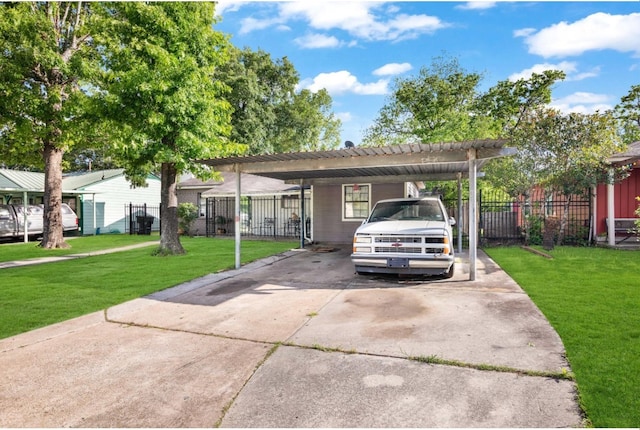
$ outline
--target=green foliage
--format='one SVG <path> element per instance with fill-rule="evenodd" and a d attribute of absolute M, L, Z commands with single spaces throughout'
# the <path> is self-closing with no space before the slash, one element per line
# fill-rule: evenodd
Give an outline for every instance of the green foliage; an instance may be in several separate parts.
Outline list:
<path fill-rule="evenodd" d="M 439 57 L 434 60 L 430 68 L 423 67 L 416 77 L 400 78 L 395 81 L 393 90 L 388 102 L 381 110 L 373 126 L 366 131 L 364 143 L 369 146 L 408 143 L 418 141 L 425 142 L 460 141 L 468 139 L 494 137 L 491 124 L 483 117 L 473 115 L 478 86 L 483 76 L 476 73 L 467 73 L 460 65 L 457 59 Z"/>
<path fill-rule="evenodd" d="M 453 202 L 458 200 L 458 186 L 457 181 L 424 181 L 424 189 L 428 194 L 441 196 L 443 200 Z M 493 200 L 510 200 L 510 197 L 500 188 L 495 187 L 492 183 L 481 179 L 478 183 L 478 190 L 481 195 L 486 194 L 491 195 Z M 467 201 L 469 198 L 469 194 L 468 179 L 462 179 L 461 183 L 462 199 Z"/>
<path fill-rule="evenodd" d="M 193 223 L 199 216 L 199 212 L 198 207 L 194 204 L 190 202 L 186 202 L 178 204 L 179 227 L 187 234 L 189 234 Z"/>
<path fill-rule="evenodd" d="M 229 145 L 226 138 L 230 131 L 230 105 L 222 98 L 227 89 L 225 85 L 215 79 L 215 69 L 227 60 L 227 41 L 223 35 L 212 30 L 214 6 L 209 3 L 148 3 L 126 2 L 106 4 L 102 13 L 103 19 L 98 42 L 104 47 L 103 72 L 98 78 L 101 91 L 97 96 L 101 103 L 102 113 L 111 127 L 118 131 L 114 136 L 120 160 L 128 176 L 138 185 L 142 185 L 148 173 L 159 171 L 160 163 L 171 164 L 177 173 L 189 171 L 204 179 L 210 174 L 205 167 L 193 160 L 222 156 L 238 149 Z"/>
<path fill-rule="evenodd" d="M 534 110 L 549 103 L 551 99 L 551 88 L 556 81 L 563 80 L 566 76 L 563 71 L 547 70 L 540 74 L 535 73 L 528 79 L 509 80 L 501 81 L 477 99 L 476 109 L 483 115 L 494 119 L 500 127 L 502 136 L 510 136 L 523 120 Z"/>
<path fill-rule="evenodd" d="M 119 162 L 134 185 L 143 187 L 148 173 L 159 172 L 162 179 L 161 190 L 161 248 L 163 253 L 180 254 L 184 252 L 179 240 L 176 186 L 179 175 L 187 171 L 204 180 L 215 176 L 215 172 L 195 160 L 224 156 L 240 152 L 241 148 L 230 143 L 228 137 L 231 130 L 231 107 L 224 97 L 229 88 L 215 77 L 216 68 L 228 61 L 228 42 L 225 36 L 213 30 L 214 4 L 194 2 L 179 3 L 173 2 L 118 2 L 102 4 L 100 30 L 96 35 L 96 42 L 104 49 L 101 57 L 102 71 L 96 78 L 100 91 L 95 94 L 98 110 L 112 131 L 113 143 Z"/>
<path fill-rule="evenodd" d="M 0 6 L 0 95 L 0 146 L 5 164 L 25 164 L 43 169 L 45 161 L 43 155 L 44 146 L 48 145 L 63 152 L 74 146 L 83 144 L 83 125 L 80 120 L 85 109 L 86 95 L 82 90 L 82 80 L 92 68 L 96 67 L 90 42 L 89 24 L 92 18 L 90 3 L 26 2 L 14 4 L 4 3 Z"/>
<path fill-rule="evenodd" d="M 92 41 L 93 3 L 33 2 L 0 4 L 0 148 L 5 166 L 24 166 L 45 170 L 44 199 L 45 217 L 42 246 L 46 248 L 55 248 L 67 246 L 64 242 L 60 206 L 62 195 L 62 164 L 64 153 L 70 149 L 90 142 L 93 127 L 87 126 L 85 115 L 88 110 L 87 83 L 86 78 L 97 70 L 97 52 Z"/>
<path fill-rule="evenodd" d="M 315 93 L 305 89 L 293 95 L 292 102 L 278 106 L 277 113 L 277 134 L 275 138 L 274 151 L 279 152 L 323 150 L 334 149 L 340 146 L 340 135 L 341 121 L 337 119 L 331 110 L 331 97 L 326 90 L 322 89 Z"/>
<path fill-rule="evenodd" d="M 638 427 L 640 423 L 640 377 L 637 370 L 640 366 L 640 314 L 637 309 L 640 298 L 637 276 L 640 266 L 640 252 L 599 248 L 581 248 L 557 247 L 550 253 L 554 259 L 546 259 L 518 248 L 490 248 L 485 251 L 525 290 L 562 338 L 572 370 L 576 377 L 581 403 L 589 419 L 596 428 L 614 427 L 623 428 Z"/>
<path fill-rule="evenodd" d="M 540 215 L 528 215 L 525 219 L 525 225 L 526 245 L 542 245 L 543 241 L 544 217 Z"/>
<path fill-rule="evenodd" d="M 299 76 L 292 63 L 285 57 L 273 61 L 269 53 L 259 50 L 254 52 L 248 48 L 242 50 L 231 48 L 229 61 L 221 65 L 216 72 L 216 77 L 227 85 L 230 90 L 225 97 L 233 107 L 231 140 L 247 147 L 250 154 L 274 153 L 301 150 L 326 149 L 339 147 L 339 133 L 341 124 L 331 111 L 331 98 L 326 90 L 321 90 L 316 93 L 306 90 L 296 92 L 296 86 L 299 82 Z"/>
<path fill-rule="evenodd" d="M 618 120 L 621 131 L 622 137 L 625 143 L 629 144 L 640 140 L 640 85 L 633 85 L 630 90 L 629 93 L 621 98 L 621 102 L 615 107 L 615 115 Z"/>

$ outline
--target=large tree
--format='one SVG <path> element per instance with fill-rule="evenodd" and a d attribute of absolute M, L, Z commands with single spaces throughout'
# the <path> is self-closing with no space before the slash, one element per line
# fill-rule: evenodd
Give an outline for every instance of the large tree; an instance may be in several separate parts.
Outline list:
<path fill-rule="evenodd" d="M 621 102 L 615 107 L 615 114 L 619 122 L 622 136 L 626 144 L 640 141 L 640 85 L 633 85 L 627 94 L 621 98 Z"/>
<path fill-rule="evenodd" d="M 160 252 L 164 255 L 185 253 L 178 236 L 177 200 L 176 189 L 179 174 L 188 171 L 203 179 L 213 174 L 194 160 L 226 155 L 234 150 L 226 138 L 230 132 L 230 107 L 223 97 L 227 87 L 215 77 L 215 69 L 227 60 L 226 48 L 228 43 L 225 36 L 213 30 L 214 7 L 212 3 L 123 2 L 106 4 L 103 11 L 105 18 L 98 42 L 104 47 L 102 75 L 99 80 L 100 94 L 104 116 L 118 132 L 114 134 L 114 143 L 126 173 L 135 185 L 142 186 L 148 173 L 159 172 L 161 176 L 161 229 Z"/>
<path fill-rule="evenodd" d="M 61 208 L 62 198 L 62 162 L 64 153 L 70 149 L 85 142 L 83 135 L 86 125 L 81 121 L 86 104 L 86 95 L 82 88 L 82 77 L 96 67 L 89 25 L 92 16 L 90 3 L 38 2 L 0 4 L 0 149 L 3 161 L 4 165 L 42 167 L 45 173 L 44 196 L 44 226 L 42 248 L 68 247 L 63 237 Z"/>
<path fill-rule="evenodd" d="M 589 114 L 581 114 L 577 113 L 565 114 L 551 108 L 540 108 L 527 114 L 518 130 L 521 151 L 526 151 L 533 159 L 537 160 L 535 168 L 538 185 L 543 187 L 546 191 L 564 196 L 564 208 L 557 233 L 557 243 L 562 244 L 565 227 L 568 222 L 569 206 L 574 196 L 588 194 L 591 188 L 606 181 L 610 167 L 606 160 L 611 155 L 624 149 L 624 145 L 618 133 L 616 121 L 612 112 Z"/>
<path fill-rule="evenodd" d="M 276 128 L 277 134 L 274 139 L 276 152 L 305 151 L 335 149 L 340 145 L 340 134 L 341 122 L 335 116 L 331 109 L 332 101 L 328 92 L 324 89 L 315 92 L 305 89 L 294 94 L 291 100 L 276 107 Z"/>
<path fill-rule="evenodd" d="M 230 60 L 217 69 L 217 77 L 232 89 L 225 97 L 233 107 L 231 140 L 247 146 L 250 154 L 274 153 L 301 150 L 334 148 L 340 145 L 339 133 L 341 124 L 331 111 L 332 100 L 326 89 L 313 94 L 308 90 L 298 91 L 299 75 L 292 63 L 285 57 L 273 60 L 269 54 L 261 50 L 231 48 Z"/>
<path fill-rule="evenodd" d="M 397 79 L 387 102 L 380 111 L 379 116 L 365 133 L 364 144 L 373 146 L 419 142 L 459 141 L 481 137 L 495 137 L 484 119 L 474 115 L 474 107 L 478 94 L 478 87 L 483 75 L 465 71 L 456 58 L 438 57 L 433 60 L 431 67 L 422 67 L 418 76 Z"/>
<path fill-rule="evenodd" d="M 477 114 L 492 118 L 499 131 L 500 136 L 508 138 L 511 146 L 517 148 L 518 152 L 514 156 L 493 160 L 486 168 L 487 180 L 491 181 L 513 197 L 526 200 L 532 188 L 540 183 L 542 179 L 541 163 L 543 162 L 543 148 L 532 143 L 531 129 L 529 121 L 536 117 L 535 113 L 548 104 L 551 100 L 552 87 L 557 81 L 565 78 L 564 72 L 549 70 L 539 74 L 534 73 L 529 79 L 522 78 L 514 81 L 508 80 L 501 81 L 492 87 L 476 101 Z"/>

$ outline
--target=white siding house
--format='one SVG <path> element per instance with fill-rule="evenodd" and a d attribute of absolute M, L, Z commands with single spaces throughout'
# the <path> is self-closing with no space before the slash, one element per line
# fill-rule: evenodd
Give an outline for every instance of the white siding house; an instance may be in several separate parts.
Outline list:
<path fill-rule="evenodd" d="M 124 233 L 129 231 L 128 213 L 125 209 L 131 204 L 135 206 L 145 205 L 155 208 L 153 230 L 158 230 L 159 222 L 159 207 L 161 199 L 161 180 L 156 176 L 150 174 L 147 178 L 147 187 L 133 188 L 130 183 L 125 177 L 122 169 L 113 169 L 65 176 L 63 180 L 63 188 L 72 189 L 82 192 L 77 213 L 81 220 L 81 226 L 82 234 L 87 235 L 99 233 Z"/>

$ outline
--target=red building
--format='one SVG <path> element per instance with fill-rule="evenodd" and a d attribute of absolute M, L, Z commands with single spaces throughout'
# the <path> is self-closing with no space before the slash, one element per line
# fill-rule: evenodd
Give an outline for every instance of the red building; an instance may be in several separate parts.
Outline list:
<path fill-rule="evenodd" d="M 607 218 L 621 219 L 629 219 L 638 218 L 635 211 L 638 206 L 637 196 L 640 196 L 640 140 L 629 145 L 627 151 L 613 156 L 608 159 L 612 166 L 627 166 L 631 169 L 630 176 L 619 182 L 612 185 L 604 184 L 598 185 L 596 189 L 595 206 L 595 235 L 609 235 L 609 228 L 607 222 Z M 609 244 L 613 245 L 616 241 L 609 240 Z"/>

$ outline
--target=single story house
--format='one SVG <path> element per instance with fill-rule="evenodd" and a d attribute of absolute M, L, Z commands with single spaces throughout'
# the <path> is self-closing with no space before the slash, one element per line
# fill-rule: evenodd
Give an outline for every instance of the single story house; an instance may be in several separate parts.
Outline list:
<path fill-rule="evenodd" d="M 147 187 L 133 188 L 124 175 L 123 168 L 97 171 L 65 174 L 62 181 L 63 195 L 63 202 L 68 204 L 76 213 L 79 219 L 79 234 L 90 235 L 98 233 L 119 232 L 126 232 L 131 230 L 131 217 L 149 211 L 156 220 L 154 230 L 159 230 L 160 178 L 152 174 L 147 177 Z M 4 169 L 0 169 L 0 203 L 35 204 L 42 204 L 44 193 L 44 173 Z"/>
<path fill-rule="evenodd" d="M 38 205 L 43 204 L 45 174 L 41 172 L 36 172 L 5 169 L 0 169 L 0 203 L 5 204 L 19 204 Z M 79 195 L 78 191 L 71 189 L 67 189 L 63 182 L 63 202 L 69 205 L 73 210 L 77 212 L 77 199 Z"/>
<path fill-rule="evenodd" d="M 317 184 L 304 187 L 305 205 L 305 236 L 308 241 L 328 243 L 349 243 L 355 231 L 368 214 L 373 204 L 378 200 L 411 196 L 418 197 L 420 184 L 415 182 L 383 183 L 364 182 L 360 184 Z M 242 173 L 240 179 L 242 189 L 240 222 L 241 234 L 247 236 L 288 237 L 299 237 L 301 229 L 301 217 L 303 210 L 300 200 L 300 185 L 288 184 L 283 180 Z M 196 234 L 211 236 L 222 235 L 231 235 L 235 234 L 234 216 L 237 175 L 231 172 L 221 172 L 222 181 L 211 180 L 204 182 L 194 178 L 185 179 L 178 184 L 178 202 L 193 202 L 199 209 L 199 216 L 191 230 Z"/>
<path fill-rule="evenodd" d="M 152 230 L 159 231 L 159 210 L 161 198 L 161 181 L 159 177 L 154 175 L 148 175 L 146 179 L 147 186 L 134 188 L 126 178 L 123 169 L 110 169 L 97 171 L 76 173 L 65 175 L 63 179 L 63 186 L 82 192 L 79 196 L 79 208 L 82 215 L 82 228 L 83 234 L 113 233 L 123 233 L 137 230 L 135 216 L 149 216 L 153 218 Z"/>
<path fill-rule="evenodd" d="M 299 201 L 300 186 L 288 184 L 281 180 L 247 174 L 241 174 L 243 193 L 241 200 L 241 231 L 243 235 L 278 237 L 287 236 L 294 237 L 299 234 L 301 209 Z M 177 185 L 178 203 L 191 202 L 199 208 L 199 216 L 192 227 L 192 234 L 209 236 L 226 235 L 233 235 L 235 231 L 234 215 L 237 180 L 236 175 L 228 172 L 220 172 L 221 180 L 202 181 L 193 177 L 186 178 Z M 308 204 L 310 190 L 307 186 L 304 194 Z M 307 214 L 313 213 L 307 205 Z"/>
<path fill-rule="evenodd" d="M 420 143 L 367 148 L 348 147 L 344 149 L 226 157 L 198 161 L 219 171 L 234 173 L 240 182 L 235 190 L 238 203 L 235 209 L 235 224 L 240 226 L 242 211 L 241 200 L 243 195 L 242 174 L 252 174 L 267 178 L 277 179 L 302 188 L 311 185 L 313 216 L 312 233 L 314 242 L 347 243 L 352 242 L 352 234 L 366 217 L 374 203 L 381 199 L 417 195 L 417 187 L 411 183 L 424 180 L 457 180 L 460 200 L 462 178 L 469 177 L 469 220 L 477 219 L 477 173 L 489 159 L 515 154 L 515 149 L 505 147 L 506 140 L 476 140 L 464 142 L 445 142 L 434 144 Z M 477 222 L 468 222 L 469 242 L 470 280 L 475 280 L 477 240 Z M 240 267 L 240 253 L 241 227 L 235 230 L 236 246 L 236 268 Z M 302 236 L 307 236 L 305 221 L 302 225 Z M 306 220 L 307 212 L 303 206 L 301 213 L 302 218 Z"/>

